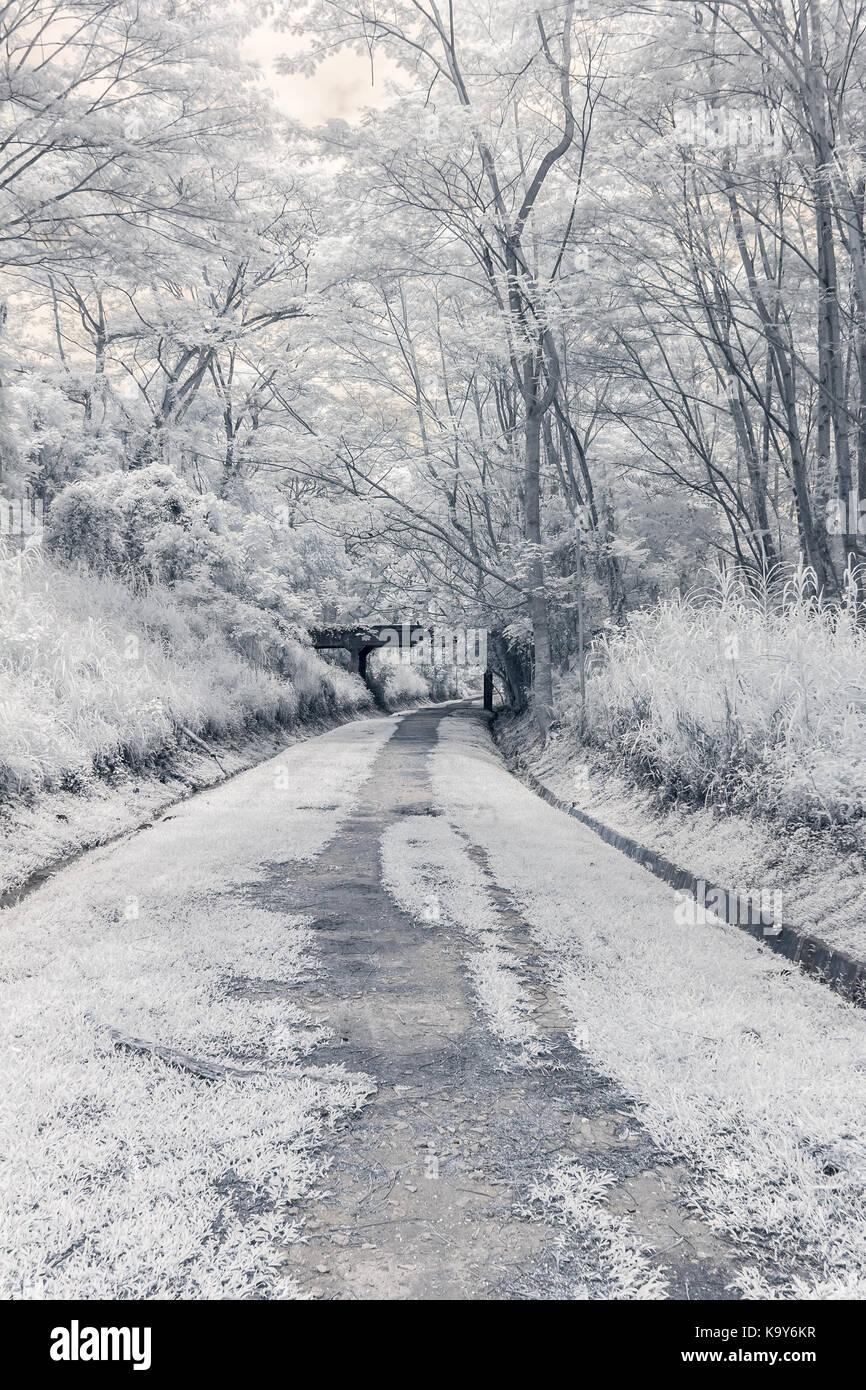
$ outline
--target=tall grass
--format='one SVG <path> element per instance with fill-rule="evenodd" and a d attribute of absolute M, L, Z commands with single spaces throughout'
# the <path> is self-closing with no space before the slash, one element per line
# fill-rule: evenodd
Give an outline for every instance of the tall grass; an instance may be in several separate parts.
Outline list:
<path fill-rule="evenodd" d="M 357 679 L 325 662 L 298 641 L 288 641 L 281 655 L 280 674 L 245 660 L 207 616 L 180 606 L 166 589 L 156 587 L 136 596 L 120 580 L 57 564 L 37 550 L 16 554 L 0 551 L 0 796 L 61 787 L 77 787 L 119 765 L 141 767 L 175 747 L 180 725 L 205 738 L 229 737 L 257 724 L 285 726 L 311 716 L 352 710 L 369 704 L 369 695 Z"/>
<path fill-rule="evenodd" d="M 851 821 L 866 813 L 866 609 L 863 571 L 849 570 L 842 603 L 830 607 L 816 591 L 814 575 L 804 566 L 785 572 L 777 571 L 756 587 L 730 571 L 715 574 L 707 586 L 632 615 L 626 628 L 609 632 L 593 651 L 585 720 L 581 716 L 575 677 L 567 676 L 559 689 L 560 717 L 568 724 L 580 723 L 588 740 L 615 752 L 670 796 L 777 814 L 818 824 Z"/>
<path fill-rule="evenodd" d="M 378 651 L 371 654 L 367 670 L 367 679 L 381 705 L 392 713 L 427 701 L 443 701 L 460 697 L 463 692 L 463 683 L 460 679 L 461 671 L 451 666 L 437 666 L 431 663 L 404 663 L 399 653 L 392 651 Z"/>

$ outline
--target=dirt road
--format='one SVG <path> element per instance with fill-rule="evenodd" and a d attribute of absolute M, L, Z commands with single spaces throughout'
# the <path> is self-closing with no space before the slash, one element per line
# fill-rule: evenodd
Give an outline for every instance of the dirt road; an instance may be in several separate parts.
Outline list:
<path fill-rule="evenodd" d="M 594 1239 L 565 1238 L 549 1221 L 522 1214 L 532 1183 L 558 1159 L 574 1160 L 615 1173 L 610 1209 L 632 1218 L 637 1233 L 654 1244 L 674 1297 L 725 1297 L 726 1251 L 679 1204 L 677 1176 L 633 1120 L 633 1108 L 611 1083 L 594 1071 L 568 1040 L 568 1020 L 544 976 L 526 925 L 501 896 L 502 935 L 530 973 L 548 1048 L 536 1066 L 516 1068 L 477 1015 L 463 957 L 472 944 L 457 926 L 442 921 L 428 930 L 398 908 L 381 884 L 380 851 L 383 833 L 402 819 L 441 816 L 433 804 L 428 765 L 442 713 L 424 711 L 407 715 L 381 754 L 359 806 L 330 847 L 292 884 L 286 903 L 291 910 L 314 910 L 321 970 L 303 1005 L 336 1030 L 326 1056 L 374 1076 L 379 1087 L 369 1106 L 340 1134 L 328 1183 L 333 1195 L 306 1218 L 307 1243 L 293 1248 L 292 1263 L 304 1287 L 330 1298 L 475 1299 L 568 1297 L 586 1286 L 597 1296 L 622 1295 L 609 1281 L 603 1253 Z"/>
<path fill-rule="evenodd" d="M 20 1160 L 4 1234 L 7 1296 L 313 1297 L 330 1299 L 723 1298 L 857 1291 L 863 1274 L 863 1016 L 720 925 L 682 926 L 673 892 L 518 785 L 498 758 L 479 710 L 463 704 L 356 723 L 310 742 L 178 808 L 152 829 L 82 860 L 4 916 L 6 1029 L 14 1055 L 4 1121 Z M 160 1056 L 117 1044 L 118 1037 L 158 1044 Z M 196 1074 L 193 1059 L 216 1068 L 217 1081 Z"/>

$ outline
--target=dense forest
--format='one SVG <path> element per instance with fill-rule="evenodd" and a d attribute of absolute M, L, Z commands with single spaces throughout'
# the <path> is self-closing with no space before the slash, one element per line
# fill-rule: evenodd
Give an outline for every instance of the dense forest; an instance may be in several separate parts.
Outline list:
<path fill-rule="evenodd" d="M 261 672 L 269 715 L 282 698 L 267 682 L 298 669 L 311 626 L 381 620 L 486 627 L 502 693 L 517 710 L 528 702 L 543 735 L 563 715 L 620 740 L 631 729 L 646 754 L 646 703 L 665 683 L 676 705 L 675 662 L 650 655 L 631 614 L 687 654 L 697 626 L 720 671 L 698 734 L 726 758 L 746 739 L 809 723 L 802 662 L 827 683 L 834 743 L 859 737 L 863 707 L 849 677 L 859 649 L 861 494 L 866 498 L 866 296 L 863 6 L 836 0 L 725 0 L 721 3 L 430 4 L 412 1 L 215 6 L 190 0 L 13 0 L 2 8 L 3 339 L 0 372 L 0 452 L 6 532 L 45 522 L 45 561 L 135 587 L 137 603 L 163 600 Z M 286 48 L 279 66 L 309 79 L 344 48 L 364 57 L 375 102 L 355 119 L 306 123 L 281 114 L 245 44 L 263 29 Z M 731 733 L 731 709 L 745 680 L 757 720 Z M 652 728 L 653 764 L 683 762 L 664 729 Z M 737 613 L 758 617 L 762 635 L 739 650 Z M 809 651 L 791 662 L 790 606 Z M 637 670 L 649 666 L 631 690 L 612 689 L 616 672 Z M 7 585 L 30 623 L 19 569 Z"/>

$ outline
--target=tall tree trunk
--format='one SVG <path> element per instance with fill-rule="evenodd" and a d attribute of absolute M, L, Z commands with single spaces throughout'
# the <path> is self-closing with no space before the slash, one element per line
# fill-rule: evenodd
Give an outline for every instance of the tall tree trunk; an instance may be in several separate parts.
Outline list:
<path fill-rule="evenodd" d="M 755 269 L 754 259 L 749 249 L 744 229 L 740 205 L 734 185 L 730 180 L 726 190 L 738 251 L 773 360 L 774 376 L 783 408 L 790 455 L 790 463 L 800 539 L 806 561 L 815 572 L 818 588 L 824 590 L 836 581 L 828 549 L 825 515 L 813 515 L 809 488 L 808 473 L 797 411 L 797 393 L 792 358 L 785 340 L 768 306 Z"/>
<path fill-rule="evenodd" d="M 542 544 L 540 504 L 540 470 L 542 413 L 537 399 L 538 385 L 537 375 L 538 360 L 534 354 L 526 357 L 524 366 L 525 430 L 525 461 L 524 478 L 525 538 L 531 551 L 528 572 L 528 604 L 534 642 L 534 670 L 533 695 L 535 716 L 542 735 L 546 740 L 552 718 L 553 696 L 550 634 Z"/>
<path fill-rule="evenodd" d="M 753 548 L 757 553 L 764 571 L 769 572 L 778 561 L 768 517 L 767 504 L 766 476 L 763 470 L 757 442 L 741 383 L 738 379 L 736 396 L 731 397 L 731 411 L 740 450 L 747 469 L 752 510 L 754 514 L 753 531 Z"/>

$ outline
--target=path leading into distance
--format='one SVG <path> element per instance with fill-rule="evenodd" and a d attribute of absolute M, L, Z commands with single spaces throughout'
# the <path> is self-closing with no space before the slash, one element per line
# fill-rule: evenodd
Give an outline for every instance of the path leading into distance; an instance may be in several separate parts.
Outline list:
<path fill-rule="evenodd" d="M 1 917 L 3 1042 L 7 1065 L 0 1122 L 9 1158 L 0 1237 L 0 1291 L 7 1297 L 308 1297 L 338 1299 L 705 1298 L 864 1296 L 866 1253 L 866 1017 L 730 927 L 682 924 L 677 894 L 516 782 L 499 757 L 478 707 L 467 703 L 345 724 L 172 809 L 155 825 L 82 858 Z"/>

